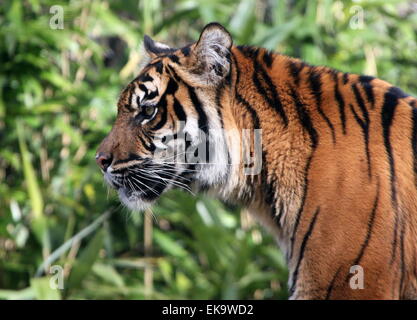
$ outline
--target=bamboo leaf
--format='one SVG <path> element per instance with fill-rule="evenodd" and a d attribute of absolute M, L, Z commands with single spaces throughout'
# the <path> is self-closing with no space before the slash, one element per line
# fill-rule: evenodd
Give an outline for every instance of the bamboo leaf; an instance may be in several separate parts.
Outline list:
<path fill-rule="evenodd" d="M 68 281 L 68 288 L 73 289 L 79 287 L 84 279 L 88 274 L 99 256 L 99 252 L 103 245 L 104 232 L 101 229 L 93 238 L 82 252 L 80 256 L 76 261 L 73 267 L 70 275 Z"/>
<path fill-rule="evenodd" d="M 31 280 L 31 287 L 33 291 L 34 295 L 34 297 L 38 300 L 60 300 L 61 296 L 60 289 L 59 289 L 52 288 L 49 277 L 46 277 L 42 278 L 36 278 Z"/>
<path fill-rule="evenodd" d="M 24 129 L 22 124 L 19 120 L 16 124 L 19 142 L 19 146 L 21 154 L 22 164 L 23 169 L 26 183 L 28 190 L 29 195 L 31 202 L 34 220 L 35 219 L 41 218 L 43 215 L 43 199 L 35 172 L 30 159 L 30 154 L 27 147 L 24 136 Z"/>

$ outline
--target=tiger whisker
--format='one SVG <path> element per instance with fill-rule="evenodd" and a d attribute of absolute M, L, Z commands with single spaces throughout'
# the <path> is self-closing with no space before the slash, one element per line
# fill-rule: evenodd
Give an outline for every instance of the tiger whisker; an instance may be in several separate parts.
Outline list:
<path fill-rule="evenodd" d="M 149 186 L 148 186 L 139 180 L 134 177 L 134 175 L 131 175 L 132 180 L 133 179 L 144 186 L 144 187 L 149 189 L 151 191 L 156 195 L 159 196 L 159 194 L 156 190 Z M 139 190 L 142 192 L 143 192 L 143 190 Z"/>
<path fill-rule="evenodd" d="M 171 179 L 162 177 L 156 174 L 159 180 L 160 178 L 164 184 L 167 185 L 169 184 L 167 183 L 171 183 L 173 185 L 183 189 L 189 192 L 193 195 L 195 195 L 187 185 L 178 181 Z"/>
<path fill-rule="evenodd" d="M 191 193 L 193 195 L 195 195 L 187 185 L 179 181 L 167 178 L 162 177 L 157 173 L 164 173 L 162 172 L 152 172 L 157 178 L 158 179 L 162 180 L 163 183 L 167 181 L 168 182 Z M 143 171 L 142 174 L 150 176 L 152 179 L 152 176 L 147 172 Z M 173 177 L 181 177 L 177 175 L 177 176 L 174 175 Z M 167 183 L 164 184 L 167 185 Z"/>

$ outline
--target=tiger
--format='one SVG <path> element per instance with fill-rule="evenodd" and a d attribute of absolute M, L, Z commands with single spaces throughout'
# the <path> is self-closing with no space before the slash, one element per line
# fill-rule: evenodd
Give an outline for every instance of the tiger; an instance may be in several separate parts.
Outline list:
<path fill-rule="evenodd" d="M 385 81 L 372 76 L 342 72 L 326 66 L 313 66 L 299 59 L 258 47 L 233 44 L 232 36 L 221 24 L 214 22 L 205 26 L 197 41 L 180 48 L 172 48 L 145 35 L 143 45 L 146 58 L 137 77 L 121 92 L 117 106 L 117 115 L 114 125 L 97 150 L 96 159 L 107 183 L 116 190 L 121 202 L 130 209 L 136 211 L 147 210 L 165 191 L 176 188 L 208 193 L 224 201 L 240 205 L 259 221 L 275 238 L 286 260 L 289 272 L 288 283 L 288 299 L 416 299 L 417 293 L 417 99 Z"/>

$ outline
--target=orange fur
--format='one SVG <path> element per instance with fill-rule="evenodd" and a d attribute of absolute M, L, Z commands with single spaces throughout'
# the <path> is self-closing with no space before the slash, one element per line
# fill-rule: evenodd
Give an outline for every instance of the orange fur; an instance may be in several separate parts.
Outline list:
<path fill-rule="evenodd" d="M 219 194 L 224 200 L 237 202 L 247 207 L 276 237 L 286 255 L 290 273 L 289 286 L 292 299 L 409 299 L 417 297 L 417 264 L 416 255 L 417 233 L 416 145 L 417 139 L 417 100 L 382 80 L 339 72 L 326 67 L 310 66 L 297 59 L 251 47 L 227 47 L 227 38 L 224 45 L 228 52 L 229 69 L 214 65 L 215 72 L 200 60 L 205 47 L 199 48 L 200 41 L 187 48 L 155 53 L 151 62 L 121 95 L 118 107 L 118 117 L 112 131 L 99 148 L 99 153 L 111 154 L 114 164 L 132 154 L 148 157 L 152 156 L 137 136 L 151 133 L 150 125 L 132 125 L 132 115 L 139 112 L 128 108 L 133 89 L 144 83 L 143 76 L 150 75 L 157 83 L 159 98 L 175 80 L 178 87 L 166 101 L 167 119 L 163 125 L 176 130 L 177 112 L 174 106 L 175 99 L 190 117 L 202 118 L 195 103 L 197 96 L 210 121 L 221 121 L 225 129 L 236 130 L 237 134 L 224 139 L 229 150 L 250 143 L 240 135 L 242 129 L 262 129 L 262 171 L 258 176 L 243 175 L 243 164 L 231 168 L 227 181 L 205 185 L 201 188 Z M 352 275 L 349 271 L 352 265 L 360 265 L 364 271 L 364 289 L 352 289 L 349 284 Z M 210 25 L 217 33 L 212 37 L 228 37 L 227 32 L 220 25 Z M 132 160 L 115 167 L 122 169 L 138 162 Z M 162 122 L 163 115 L 160 111 L 151 123 Z"/>

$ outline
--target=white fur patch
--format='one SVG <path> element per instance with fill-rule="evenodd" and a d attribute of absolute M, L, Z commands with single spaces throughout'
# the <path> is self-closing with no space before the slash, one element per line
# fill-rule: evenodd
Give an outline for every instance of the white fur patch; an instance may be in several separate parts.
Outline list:
<path fill-rule="evenodd" d="M 152 206 L 153 202 L 147 202 L 139 198 L 135 195 L 134 191 L 131 196 L 128 197 L 123 190 L 124 189 L 120 189 L 118 192 L 119 198 L 122 203 L 128 208 L 133 211 L 144 211 Z"/>

